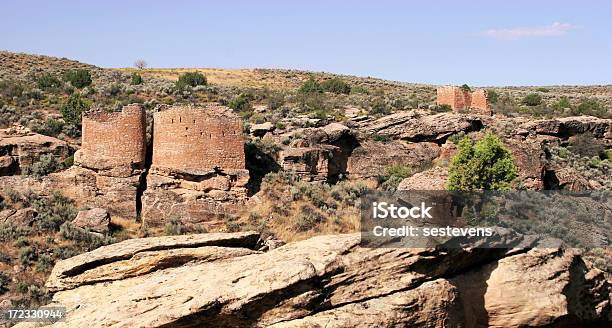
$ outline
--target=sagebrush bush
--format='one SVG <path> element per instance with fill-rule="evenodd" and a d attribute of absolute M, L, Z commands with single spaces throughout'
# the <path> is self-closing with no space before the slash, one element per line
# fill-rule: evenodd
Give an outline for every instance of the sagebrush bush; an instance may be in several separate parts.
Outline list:
<path fill-rule="evenodd" d="M 572 152 L 582 157 L 588 157 L 590 158 L 595 156 L 603 158 L 607 158 L 605 146 L 595 139 L 591 133 L 584 133 L 575 136 L 570 142 L 569 149 Z"/>
<path fill-rule="evenodd" d="M 99 247 L 113 243 L 113 239 L 108 236 L 102 236 L 88 231 L 77 226 L 70 222 L 64 222 L 61 226 L 59 230 L 60 234 L 63 238 L 67 240 L 71 240 L 77 243 L 77 244 L 90 250 L 95 249 Z"/>
<path fill-rule="evenodd" d="M 50 173 L 54 172 L 63 168 L 62 164 L 57 161 L 56 157 L 52 154 L 44 154 L 39 157 L 39 159 L 30 166 L 24 167 L 24 175 L 30 175 L 37 178 L 48 175 Z"/>
<path fill-rule="evenodd" d="M 12 80 L 3 80 L 1 81 L 0 82 L 0 95 L 7 98 L 20 97 L 23 93 L 25 88 L 24 87 L 21 82 L 16 81 Z"/>
<path fill-rule="evenodd" d="M 92 81 L 90 72 L 85 69 L 75 69 L 64 72 L 63 77 L 64 81 L 68 82 L 74 87 L 81 89 L 87 86 L 91 85 Z"/>
<path fill-rule="evenodd" d="M 252 116 L 252 107 L 250 101 L 251 103 L 252 98 L 250 95 L 244 94 L 240 94 L 232 99 L 228 104 L 228 108 L 229 107 L 241 113 L 243 113 L 242 116 L 244 116 L 244 113 L 250 113 Z"/>
<path fill-rule="evenodd" d="M 74 201 L 62 195 L 60 192 L 55 191 L 48 197 L 40 197 L 33 201 L 33 207 L 37 210 L 38 214 L 36 222 L 37 226 L 42 230 L 53 231 L 58 231 L 64 222 L 72 221 L 78 213 L 78 209 L 75 206 Z"/>
<path fill-rule="evenodd" d="M 164 231 L 165 235 L 169 236 L 176 235 L 182 235 L 188 232 L 186 228 L 177 217 L 172 217 L 167 223 L 164 228 Z"/>
<path fill-rule="evenodd" d="M 19 259 L 21 264 L 25 266 L 29 266 L 31 264 L 35 262 L 38 256 L 35 248 L 31 246 L 26 246 L 19 249 Z"/>
<path fill-rule="evenodd" d="M 457 154 L 452 159 L 449 170 L 447 189 L 451 190 L 504 190 L 509 189 L 511 183 L 517 176 L 517 169 L 512 154 L 502 143 L 499 138 L 488 132 L 481 141 L 480 140 L 474 145 L 472 140 L 467 136 L 459 142 Z"/>
<path fill-rule="evenodd" d="M 23 236 L 26 236 L 31 233 L 31 228 L 21 226 L 16 224 L 12 221 L 7 221 L 0 224 L 0 241 L 5 242 L 13 240 Z"/>
<path fill-rule="evenodd" d="M 55 262 L 52 257 L 46 254 L 40 254 L 37 259 L 36 262 L 36 271 L 39 272 L 48 272 L 53 266 Z"/>
<path fill-rule="evenodd" d="M 309 205 L 304 205 L 300 207 L 300 212 L 295 219 L 293 227 L 298 231 L 303 232 L 311 230 L 319 224 L 325 221 L 325 216 L 320 213 L 313 207 Z"/>

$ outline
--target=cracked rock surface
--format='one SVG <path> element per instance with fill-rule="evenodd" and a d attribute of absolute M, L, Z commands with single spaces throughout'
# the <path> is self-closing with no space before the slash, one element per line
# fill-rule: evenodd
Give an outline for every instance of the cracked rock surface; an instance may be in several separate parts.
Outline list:
<path fill-rule="evenodd" d="M 53 327 L 398 327 L 497 327 L 606 325 L 610 319 L 610 283 L 602 272 L 583 262 L 578 251 L 554 249 L 456 249 L 448 250 L 428 248 L 397 249 L 391 248 L 368 249 L 359 246 L 360 234 L 320 236 L 282 246 L 266 252 L 255 251 L 259 235 L 247 232 L 135 239 L 104 247 L 58 263 L 46 285 L 55 292 L 52 305 L 65 306 L 68 312 L 65 322 L 54 323 Z"/>

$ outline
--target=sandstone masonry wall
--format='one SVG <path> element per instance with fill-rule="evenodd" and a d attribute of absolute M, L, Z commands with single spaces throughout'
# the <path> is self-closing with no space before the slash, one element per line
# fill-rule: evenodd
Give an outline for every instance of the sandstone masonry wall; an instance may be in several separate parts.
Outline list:
<path fill-rule="evenodd" d="M 476 110 L 480 113 L 484 115 L 490 115 L 490 111 L 486 91 L 482 89 L 479 89 L 474 91 L 471 95 L 471 105 L 470 107 Z"/>
<path fill-rule="evenodd" d="M 452 110 L 456 112 L 465 109 L 469 109 L 480 114 L 490 115 L 490 111 L 488 104 L 486 91 L 482 89 L 475 90 L 474 92 L 465 91 L 459 87 L 453 86 L 445 86 L 437 89 L 437 104 L 441 105 L 445 104 L 450 106 Z"/>
<path fill-rule="evenodd" d="M 82 144 L 80 158 L 81 164 L 86 167 L 100 169 L 112 166 L 131 165 L 137 168 L 144 168 L 146 153 L 146 127 L 145 110 L 139 105 L 124 106 L 122 112 L 104 113 L 93 113 L 84 115 L 82 122 Z"/>
<path fill-rule="evenodd" d="M 158 168 L 166 168 L 192 174 L 202 174 L 212 171 L 216 168 L 227 170 L 245 170 L 245 163 L 242 121 L 236 115 L 213 106 L 202 108 L 176 107 L 154 114 L 153 157 L 152 166 Z"/>

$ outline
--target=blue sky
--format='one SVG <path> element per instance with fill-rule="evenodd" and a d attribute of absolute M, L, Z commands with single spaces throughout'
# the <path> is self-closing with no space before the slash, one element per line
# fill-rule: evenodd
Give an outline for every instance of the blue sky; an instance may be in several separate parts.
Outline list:
<path fill-rule="evenodd" d="M 113 1 L 35 1 L 22 0 L 0 3 L 0 49 L 70 58 L 105 67 L 127 67 L 139 58 L 145 59 L 151 67 L 291 68 L 377 77 L 401 81 L 439 84 L 502 85 L 601 84 L 612 84 L 612 1 L 522 1 L 397 1 L 383 0 L 363 2 L 357 1 L 288 1 Z"/>

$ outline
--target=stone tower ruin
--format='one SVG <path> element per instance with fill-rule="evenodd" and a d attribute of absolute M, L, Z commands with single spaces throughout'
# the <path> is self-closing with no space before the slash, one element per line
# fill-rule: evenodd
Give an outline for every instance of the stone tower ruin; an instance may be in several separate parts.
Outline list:
<path fill-rule="evenodd" d="M 210 173 L 216 169 L 229 170 L 245 170 L 244 144 L 241 119 L 222 107 L 211 106 L 204 108 L 176 107 L 154 114 L 153 145 L 153 156 L 152 169 L 171 170 L 187 174 L 201 175 Z"/>
<path fill-rule="evenodd" d="M 96 112 L 82 115 L 82 144 L 76 160 L 79 165 L 94 169 L 103 170 L 126 166 L 130 168 L 143 169 L 145 165 L 146 151 L 146 129 L 145 110 L 139 105 L 128 105 L 123 108 L 121 112 Z"/>
<path fill-rule="evenodd" d="M 112 216 L 135 219 L 139 209 L 138 200 L 141 184 L 141 179 L 146 169 L 146 118 L 144 108 L 136 104 L 123 107 L 122 112 L 93 112 L 84 114 L 82 118 L 82 146 L 74 155 L 74 165 L 62 175 L 54 177 L 62 187 L 65 194 L 88 206 L 96 206 L 106 208 Z"/>
<path fill-rule="evenodd" d="M 242 120 L 227 107 L 212 105 L 202 107 L 172 107 L 154 114 L 153 135 L 153 149 L 152 164 L 147 177 L 147 188 L 142 197 L 142 217 L 145 224 L 152 227 L 162 226 L 172 219 L 180 220 L 184 224 L 212 224 L 217 223 L 227 215 L 242 209 L 247 198 L 247 184 L 249 176 L 245 161 Z"/>
<path fill-rule="evenodd" d="M 484 115 L 490 115 L 491 113 L 488 102 L 486 90 L 482 89 L 478 89 L 472 92 L 456 86 L 446 86 L 437 88 L 437 105 L 449 105 L 454 112 L 458 112 L 464 110 L 468 110 L 471 112 Z"/>

